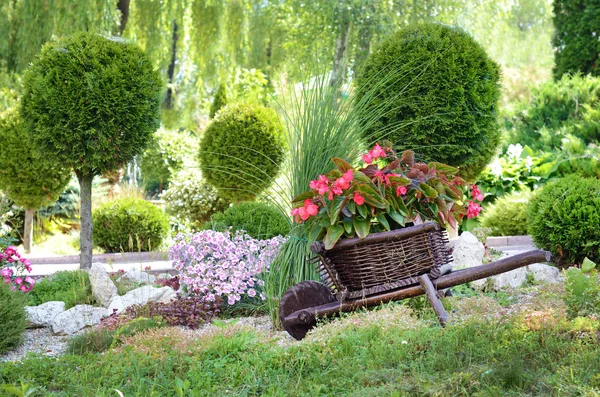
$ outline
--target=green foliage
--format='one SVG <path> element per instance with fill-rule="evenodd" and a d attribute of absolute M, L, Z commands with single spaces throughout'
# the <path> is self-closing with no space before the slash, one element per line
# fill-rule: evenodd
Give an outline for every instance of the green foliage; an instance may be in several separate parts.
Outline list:
<path fill-rule="evenodd" d="M 481 226 L 491 228 L 491 236 L 504 236 L 527 235 L 527 208 L 530 196 L 530 192 L 524 191 L 522 192 L 517 192 L 501 197 L 492 204 L 484 208 L 482 213 Z"/>
<path fill-rule="evenodd" d="M 557 81 L 548 81 L 533 89 L 529 101 L 520 105 L 518 110 L 507 124 L 510 142 L 527 145 L 535 149 L 548 150 L 559 149 L 564 139 L 572 135 L 583 140 L 585 144 L 600 142 L 600 78 L 578 75 L 571 76 L 565 75 Z"/>
<path fill-rule="evenodd" d="M 221 82 L 218 87 L 213 99 L 210 109 L 209 117 L 212 119 L 220 109 L 227 105 L 227 91 L 225 83 Z"/>
<path fill-rule="evenodd" d="M 119 168 L 144 149 L 149 139 L 159 126 L 162 80 L 149 58 L 136 45 L 127 43 L 117 38 L 108 38 L 92 33 L 80 33 L 59 40 L 48 42 L 23 76 L 24 93 L 21 102 L 21 114 L 28 130 L 32 133 L 33 141 L 46 153 L 52 153 L 64 164 L 69 166 L 82 175 L 89 176 Z"/>
<path fill-rule="evenodd" d="M 53 220 L 58 219 L 68 221 L 76 221 L 79 215 L 79 197 L 80 189 L 78 184 L 75 179 L 72 178 L 64 190 L 60 194 L 57 200 L 53 205 L 40 208 L 36 214 L 41 218 L 47 218 Z"/>
<path fill-rule="evenodd" d="M 278 235 L 287 236 L 290 231 L 290 221 L 287 216 L 283 215 L 280 209 L 268 204 L 260 202 L 243 202 L 234 204 L 223 212 L 216 213 L 211 217 L 211 221 L 204 226 L 216 231 L 223 232 L 231 228 L 232 231 L 244 230 L 247 234 L 256 239 L 270 239 Z"/>
<path fill-rule="evenodd" d="M 209 220 L 214 213 L 225 210 L 229 206 L 230 201 L 222 197 L 218 191 L 211 185 L 203 181 L 202 177 L 199 171 L 195 170 L 181 170 L 175 177 L 168 190 L 163 193 L 161 197 L 165 202 L 166 206 L 166 212 L 185 224 L 185 222 L 195 227 L 198 227 Z"/>
<path fill-rule="evenodd" d="M 196 139 L 185 132 L 173 131 L 160 129 L 155 133 L 154 138 L 142 157 L 140 162 L 140 166 L 144 188 L 148 194 L 153 195 L 160 193 L 168 188 L 173 175 L 182 169 L 187 158 L 192 158 L 197 146 Z"/>
<path fill-rule="evenodd" d="M 581 264 L 584 258 L 588 257 L 592 261 L 600 262 L 600 196 L 600 179 L 585 179 L 575 175 L 571 175 L 547 185 L 533 196 L 527 209 L 528 230 L 532 236 L 537 247 L 551 251 L 555 262 L 562 266 L 574 264 Z"/>
<path fill-rule="evenodd" d="M 600 30 L 600 5 L 597 0 L 588 1 L 574 0 L 553 0 L 553 20 L 555 28 L 555 33 L 552 38 L 554 49 L 555 65 L 553 71 L 554 76 L 557 80 L 566 74 L 582 73 L 600 76 L 600 43 L 598 39 Z"/>
<path fill-rule="evenodd" d="M 596 264 L 587 258 L 585 258 L 580 268 L 572 267 L 564 271 L 566 292 L 565 299 L 569 316 L 573 318 L 581 316 L 600 315 L 600 274 L 596 268 Z"/>
<path fill-rule="evenodd" d="M 496 120 L 500 94 L 499 67 L 470 35 L 461 29 L 439 24 L 430 23 L 407 27 L 395 33 L 377 47 L 368 58 L 357 79 L 358 99 L 371 89 L 377 92 L 366 112 L 370 113 L 383 108 L 387 112 L 376 124 L 364 129 L 365 138 L 370 142 L 384 138 L 390 139 L 399 150 L 412 149 L 426 161 L 437 161 L 454 166 L 460 166 L 463 175 L 471 179 L 480 172 L 495 153 L 500 140 L 499 128 Z M 397 79 L 382 84 L 380 78 L 400 68 L 404 71 Z"/>
<path fill-rule="evenodd" d="M 24 128 L 17 112 L 13 109 L 0 114 L 0 142 L 2 142 L 2 154 L 0 158 L 0 187 L 17 205 L 36 210 L 42 206 L 52 204 L 56 201 L 59 195 L 71 178 L 70 170 L 66 168 L 50 155 L 38 151 L 31 143 L 30 136 Z"/>
<path fill-rule="evenodd" d="M 27 298 L 25 294 L 20 291 L 13 291 L 9 286 L 2 282 L 0 286 L 0 355 L 18 346 L 22 340 L 25 331 L 27 320 L 25 309 Z"/>
<path fill-rule="evenodd" d="M 124 252 L 149 251 L 158 249 L 169 232 L 169 222 L 167 217 L 160 208 L 142 199 L 130 198 L 126 198 L 111 201 L 97 208 L 92 215 L 94 232 L 93 237 L 94 244 L 108 252 Z"/>
<path fill-rule="evenodd" d="M 94 300 L 89 279 L 89 275 L 86 271 L 80 270 L 74 271 L 59 271 L 47 277 L 36 283 L 32 291 L 28 295 L 29 300 L 28 304 L 31 306 L 36 306 L 49 301 L 61 301 L 65 302 L 65 309 L 68 309 L 79 304 L 93 304 Z"/>
<path fill-rule="evenodd" d="M 258 105 L 247 105 L 239 104 L 224 108 L 209 125 L 204 133 L 201 141 L 199 158 L 201 170 L 207 182 L 218 188 L 222 195 L 233 200 L 246 200 L 254 198 L 273 183 L 273 179 L 280 169 L 284 156 L 284 129 L 278 115 L 271 109 Z"/>

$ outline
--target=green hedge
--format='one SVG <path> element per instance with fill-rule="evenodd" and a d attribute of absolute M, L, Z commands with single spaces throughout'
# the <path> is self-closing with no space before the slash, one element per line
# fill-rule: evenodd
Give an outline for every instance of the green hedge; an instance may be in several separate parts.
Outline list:
<path fill-rule="evenodd" d="M 555 262 L 562 266 L 574 264 L 581 264 L 585 256 L 595 262 L 600 262 L 600 179 L 585 179 L 575 175 L 571 175 L 547 185 L 534 195 L 527 209 L 528 229 L 537 247 L 551 251 Z"/>
<path fill-rule="evenodd" d="M 481 219 L 481 226 L 491 228 L 491 236 L 514 236 L 527 234 L 527 207 L 529 202 L 530 194 L 529 190 L 524 192 L 516 192 L 506 196 L 501 197 L 492 204 L 484 208 Z"/>
<path fill-rule="evenodd" d="M 2 282 L 0 284 L 0 354 L 4 353 L 17 347 L 21 342 L 26 328 L 27 320 L 25 309 L 27 298 L 21 291 L 14 291 L 7 285 Z"/>
<path fill-rule="evenodd" d="M 241 202 L 233 205 L 223 212 L 217 213 L 212 216 L 211 221 L 205 225 L 205 228 L 211 228 L 217 231 L 224 231 L 231 228 L 232 231 L 243 230 L 252 237 L 258 239 L 269 239 L 279 235 L 286 236 L 290 230 L 290 220 L 278 209 L 270 205 L 259 202 Z"/>
<path fill-rule="evenodd" d="M 169 221 L 163 211 L 152 204 L 142 199 L 126 198 L 109 202 L 96 209 L 93 214 L 93 243 L 107 252 L 123 252 L 148 251 L 159 248 L 169 232 Z"/>
<path fill-rule="evenodd" d="M 424 23 L 399 30 L 384 41 L 371 54 L 357 77 L 357 98 L 359 102 L 366 94 L 373 97 L 363 119 L 369 120 L 371 115 L 380 113 L 384 109 L 388 109 L 385 116 L 363 130 L 365 137 L 369 142 L 389 138 L 397 148 L 413 149 L 424 161 L 433 160 L 462 168 L 462 174 L 468 177 L 474 177 L 487 165 L 500 141 L 499 127 L 497 122 L 498 104 L 500 96 L 500 74 L 499 67 L 469 34 L 458 28 L 432 23 Z"/>
<path fill-rule="evenodd" d="M 200 143 L 199 161 L 202 173 L 207 182 L 219 189 L 222 196 L 238 201 L 252 199 L 270 185 L 280 169 L 284 156 L 284 128 L 277 114 L 271 109 L 258 105 L 247 105 L 239 104 L 226 107 L 221 110 L 207 128 Z"/>

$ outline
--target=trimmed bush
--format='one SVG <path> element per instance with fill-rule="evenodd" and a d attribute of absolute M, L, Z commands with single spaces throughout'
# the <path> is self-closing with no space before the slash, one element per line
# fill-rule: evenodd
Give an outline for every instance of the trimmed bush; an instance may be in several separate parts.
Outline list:
<path fill-rule="evenodd" d="M 412 149 L 425 161 L 432 160 L 455 166 L 460 166 L 462 175 L 472 178 L 477 175 L 491 159 L 500 141 L 499 127 L 497 121 L 498 103 L 500 96 L 499 67 L 469 34 L 458 28 L 432 23 L 424 23 L 402 29 L 391 36 L 372 52 L 359 73 L 357 80 L 357 97 L 359 101 L 365 95 L 373 96 L 370 106 L 365 106 L 365 120 L 385 109 L 390 109 L 378 121 L 364 129 L 365 138 L 370 142 L 387 138 L 399 149 Z M 389 79 L 390 72 L 395 76 Z"/>
<path fill-rule="evenodd" d="M 229 208 L 223 212 L 214 214 L 211 218 L 211 222 L 207 223 L 205 227 L 217 231 L 223 232 L 231 228 L 233 232 L 243 230 L 253 238 L 262 240 L 269 239 L 279 235 L 284 236 L 288 235 L 290 231 L 290 221 L 284 216 L 280 210 L 270 205 L 259 202 L 243 202 L 234 204 Z"/>
<path fill-rule="evenodd" d="M 142 199 L 128 198 L 108 202 L 93 212 L 94 244 L 108 252 L 125 252 L 148 251 L 159 248 L 169 232 L 169 221 L 163 211 L 152 204 Z"/>
<path fill-rule="evenodd" d="M 183 170 L 175 176 L 168 190 L 163 193 L 161 197 L 165 202 L 167 213 L 194 227 L 198 227 L 209 220 L 214 213 L 225 210 L 229 206 L 230 201 L 222 197 L 216 189 L 211 185 L 202 180 L 201 174 L 197 171 Z"/>
<path fill-rule="evenodd" d="M 0 355 L 18 346 L 21 342 L 26 327 L 27 321 L 26 313 L 24 308 L 27 301 L 26 295 L 19 291 L 12 291 L 10 287 L 0 282 Z"/>
<path fill-rule="evenodd" d="M 88 273 L 82 270 L 74 271 L 59 271 L 47 277 L 36 283 L 32 291 L 28 293 L 29 305 L 36 306 L 51 301 L 61 301 L 65 302 L 65 309 L 68 309 L 79 304 L 93 304 L 94 300 Z"/>
<path fill-rule="evenodd" d="M 528 231 L 532 236 L 537 247 L 551 251 L 555 262 L 559 265 L 564 266 L 574 264 L 581 264 L 585 256 L 595 262 L 600 262 L 600 179 L 585 179 L 578 176 L 572 175 L 551 183 L 547 185 L 534 195 L 527 209 Z"/>
<path fill-rule="evenodd" d="M 596 76 L 600 76 L 600 3 L 596 0 L 591 1 L 571 0 L 553 0 L 553 19 L 555 30 L 552 41 L 554 47 L 555 61 L 553 72 L 555 79 L 559 79 L 565 74 L 571 74 L 579 72 Z"/>
<path fill-rule="evenodd" d="M 527 206 L 529 202 L 530 192 L 526 191 L 522 192 L 516 192 L 506 196 L 501 197 L 492 204 L 484 208 L 483 214 L 481 220 L 481 225 L 491 229 L 491 236 L 514 236 L 527 234 Z"/>
<path fill-rule="evenodd" d="M 508 124 L 510 142 L 517 142 L 535 149 L 547 150 L 560 149 L 564 139 L 571 135 L 582 139 L 585 144 L 600 142 L 600 78 L 576 76 L 564 76 L 557 82 L 550 81 L 532 89 L 531 97 L 528 103 L 521 104 L 520 109 Z"/>
<path fill-rule="evenodd" d="M 277 114 L 271 109 L 257 105 L 247 105 L 239 104 L 224 108 L 208 126 L 200 143 L 200 152 L 199 157 L 201 170 L 207 182 L 218 188 L 223 196 L 236 201 L 252 199 L 258 194 L 271 185 L 273 179 L 280 170 L 284 155 L 283 125 Z"/>

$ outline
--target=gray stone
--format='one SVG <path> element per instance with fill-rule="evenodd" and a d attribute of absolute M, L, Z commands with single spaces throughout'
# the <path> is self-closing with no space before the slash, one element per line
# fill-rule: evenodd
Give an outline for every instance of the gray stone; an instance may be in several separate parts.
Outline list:
<path fill-rule="evenodd" d="M 37 306 L 30 306 L 24 307 L 27 313 L 28 323 L 28 327 L 32 328 L 43 327 L 49 327 L 57 315 L 65 311 L 65 303 L 61 301 L 50 301 Z"/>
<path fill-rule="evenodd" d="M 463 232 L 455 243 L 452 256 L 453 256 L 453 268 L 454 270 L 474 267 L 482 264 L 485 253 L 485 247 L 471 232 Z"/>
<path fill-rule="evenodd" d="M 112 313 L 105 308 L 88 305 L 78 305 L 57 315 L 53 320 L 52 327 L 54 334 L 61 335 L 71 335 L 88 326 L 91 326 L 99 324 L 101 319 L 110 315 Z"/>
<path fill-rule="evenodd" d="M 130 269 L 122 275 L 119 279 L 119 281 L 127 281 L 132 282 L 138 284 L 147 284 L 156 282 L 156 277 L 140 270 L 133 268 L 135 269 Z"/>
<path fill-rule="evenodd" d="M 487 279 L 474 281 L 472 285 L 477 288 L 481 288 L 485 285 L 491 286 L 494 290 L 498 290 L 506 288 L 519 288 L 526 283 L 529 273 L 537 283 L 538 282 L 554 284 L 563 282 L 563 277 L 559 269 L 555 267 L 543 264 L 533 264 L 528 266 L 516 269 L 508 272 L 493 276 Z"/>
<path fill-rule="evenodd" d="M 115 308 L 119 312 L 132 305 L 143 305 L 149 302 L 168 302 L 176 298 L 176 293 L 172 288 L 168 287 L 157 288 L 150 286 L 144 286 L 133 290 L 122 296 L 117 296 L 112 299 L 108 307 L 109 311 L 112 313 Z"/>
<path fill-rule="evenodd" d="M 99 263 L 93 263 L 89 270 L 89 274 L 93 295 L 97 302 L 101 304 L 102 306 L 107 307 L 113 297 L 117 296 L 118 292 L 116 287 L 106 271 L 103 265 Z"/>

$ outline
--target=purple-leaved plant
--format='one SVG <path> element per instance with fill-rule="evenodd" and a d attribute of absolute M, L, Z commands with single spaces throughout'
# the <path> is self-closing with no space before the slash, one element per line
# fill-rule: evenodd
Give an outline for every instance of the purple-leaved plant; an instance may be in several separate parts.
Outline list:
<path fill-rule="evenodd" d="M 202 295 L 210 302 L 227 297 L 227 302 L 231 305 L 240 300 L 243 293 L 253 297 L 257 295 L 256 286 L 263 286 L 263 281 L 258 278 L 259 274 L 268 270 L 271 263 L 276 256 L 285 239 L 279 236 L 268 240 L 256 240 L 241 231 L 235 233 L 206 230 L 197 233 L 179 234 L 175 239 L 176 244 L 169 248 L 169 257 L 173 262 L 175 268 L 181 272 L 180 282 L 186 289 L 188 293 Z M 260 292 L 260 299 L 265 299 L 264 295 Z"/>

